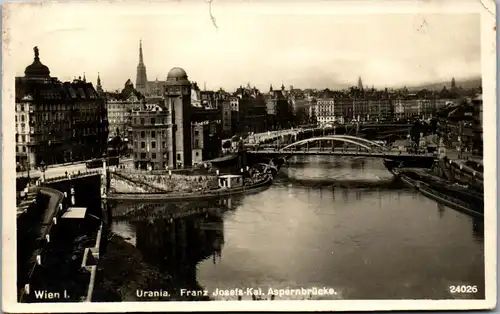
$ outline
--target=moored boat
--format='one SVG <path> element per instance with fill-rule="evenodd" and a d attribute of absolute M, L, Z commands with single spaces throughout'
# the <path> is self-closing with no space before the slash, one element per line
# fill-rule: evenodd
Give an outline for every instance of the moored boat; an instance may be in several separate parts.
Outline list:
<path fill-rule="evenodd" d="M 421 192 L 424 195 L 451 208 L 477 216 L 484 216 L 484 201 L 481 195 L 471 190 L 466 186 L 462 186 L 440 180 L 432 181 L 428 176 L 427 178 L 419 176 L 410 170 L 398 169 L 394 169 L 394 172 L 406 186 L 415 188 Z"/>

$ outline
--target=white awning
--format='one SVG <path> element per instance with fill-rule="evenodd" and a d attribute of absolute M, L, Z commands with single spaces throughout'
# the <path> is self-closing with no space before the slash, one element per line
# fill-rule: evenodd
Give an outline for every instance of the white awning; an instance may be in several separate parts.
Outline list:
<path fill-rule="evenodd" d="M 70 219 L 81 219 L 85 218 L 85 216 L 87 208 L 83 207 L 71 207 L 63 214 L 62 218 L 65 219 L 65 218 Z"/>

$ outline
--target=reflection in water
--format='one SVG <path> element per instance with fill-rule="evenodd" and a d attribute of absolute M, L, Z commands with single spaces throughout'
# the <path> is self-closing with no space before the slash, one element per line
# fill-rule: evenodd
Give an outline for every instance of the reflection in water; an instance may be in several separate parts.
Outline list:
<path fill-rule="evenodd" d="M 480 286 L 479 293 L 460 297 L 484 298 L 484 271 L 483 222 L 443 206 L 414 191 L 397 185 L 380 160 L 361 158 L 355 159 L 328 157 L 305 158 L 293 157 L 269 189 L 257 194 L 201 203 L 118 204 L 114 209 L 117 217 L 133 210 L 133 215 L 123 218 L 115 217 L 113 230 L 135 242 L 143 257 L 144 262 L 172 275 L 177 295 L 180 289 L 232 289 L 261 288 L 264 294 L 270 289 L 297 288 L 327 288 L 335 290 L 335 294 L 327 295 L 274 296 L 278 299 L 337 299 L 455 298 L 448 291 L 448 285 L 473 284 Z M 221 296 L 214 299 L 237 299 L 237 296 Z M 243 295 L 241 299 L 252 299 L 251 295 Z"/>
<path fill-rule="evenodd" d="M 143 262 L 153 267 L 161 273 L 169 275 L 175 287 L 169 292 L 172 296 L 182 299 L 190 299 L 189 297 L 180 295 L 180 289 L 197 290 L 203 289 L 197 281 L 196 276 L 197 263 L 208 258 L 215 264 L 222 257 L 221 253 L 224 243 L 223 224 L 223 216 L 224 212 L 233 208 L 233 204 L 238 204 L 238 199 L 226 198 L 216 201 L 199 203 L 148 203 L 140 204 L 128 203 L 114 204 L 113 211 L 122 213 L 130 208 L 134 208 L 136 213 L 127 217 L 115 218 L 112 225 L 113 232 L 119 235 L 132 244 L 141 252 Z M 153 290 L 164 289 L 161 281 L 147 288 Z"/>

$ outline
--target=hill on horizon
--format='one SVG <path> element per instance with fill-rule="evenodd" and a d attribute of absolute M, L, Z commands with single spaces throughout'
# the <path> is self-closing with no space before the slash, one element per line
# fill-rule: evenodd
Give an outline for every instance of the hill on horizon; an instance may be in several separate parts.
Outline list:
<path fill-rule="evenodd" d="M 433 83 L 429 83 L 411 87 L 407 87 L 409 91 L 413 91 L 425 89 L 429 90 L 440 91 L 445 85 L 448 90 L 451 86 L 451 78 L 449 81 L 445 81 Z M 475 78 L 463 79 L 456 79 L 456 86 L 460 88 L 466 89 L 477 88 L 482 86 L 482 77 L 473 77 Z"/>

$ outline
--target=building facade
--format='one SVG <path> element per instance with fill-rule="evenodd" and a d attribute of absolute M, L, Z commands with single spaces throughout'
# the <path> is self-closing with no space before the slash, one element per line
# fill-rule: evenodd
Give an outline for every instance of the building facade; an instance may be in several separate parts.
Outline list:
<path fill-rule="evenodd" d="M 15 83 L 16 135 L 16 160 L 18 168 L 25 169 L 32 169 L 38 167 L 42 162 L 47 165 L 97 158 L 101 158 L 107 149 L 108 127 L 107 113 L 105 99 L 101 97 L 90 83 L 80 77 L 71 82 L 61 82 L 56 77 L 51 77 L 49 68 L 41 63 L 38 48 L 34 47 L 35 56 L 33 63 L 26 68 L 24 77 L 16 77 Z"/>
<path fill-rule="evenodd" d="M 160 99 L 145 97 L 147 103 L 141 105 L 141 109 L 132 111 L 133 149 L 133 156 L 136 168 L 152 170 L 157 169 L 174 169 L 189 168 L 206 160 L 218 157 L 220 155 L 222 139 L 222 121 L 221 108 L 192 107 L 192 86 L 184 70 L 176 67 L 170 70 L 164 88 L 164 97 Z"/>
<path fill-rule="evenodd" d="M 238 111 L 237 118 L 238 122 L 236 125 L 235 133 L 240 134 L 257 133 L 267 131 L 267 109 L 265 97 L 254 86 L 253 88 L 248 84 L 246 88 L 241 87 L 237 89 L 235 96 L 238 97 L 237 107 Z M 231 103 L 236 105 L 236 101 Z"/>
<path fill-rule="evenodd" d="M 273 90 L 272 86 L 270 86 L 270 92 L 265 96 L 266 102 L 267 124 L 268 130 L 273 130 L 282 129 L 293 126 L 293 110 L 291 104 L 285 96 L 283 90 Z"/>
<path fill-rule="evenodd" d="M 168 159 L 171 155 L 171 144 L 168 139 L 171 138 L 171 113 L 165 107 L 158 104 L 143 104 L 140 109 L 134 109 L 132 113 L 132 127 L 133 155 L 134 165 L 136 169 L 145 169 L 149 170 L 160 169 L 165 169 L 169 167 L 173 167 L 173 163 Z"/>
<path fill-rule="evenodd" d="M 192 153 L 193 165 L 199 164 L 203 161 L 214 159 L 220 156 L 222 148 L 222 141 L 223 137 L 222 126 L 223 124 L 220 116 L 221 109 L 193 109 L 192 116 L 192 147 L 193 151 Z"/>
<path fill-rule="evenodd" d="M 331 124 L 337 121 L 339 119 L 335 115 L 335 102 L 333 98 L 328 98 L 326 99 L 320 98 L 316 99 L 314 103 L 317 122 L 320 125 L 324 125 Z"/>
<path fill-rule="evenodd" d="M 225 99 L 220 102 L 220 109 L 222 117 L 222 133 L 224 138 L 230 138 L 233 134 L 233 127 L 232 129 L 233 123 L 233 112 L 231 109 L 231 104 L 229 100 L 230 99 Z"/>
<path fill-rule="evenodd" d="M 185 71 L 181 68 L 175 67 L 168 74 L 164 90 L 165 107 L 171 114 L 172 135 L 167 143 L 171 148 L 169 159 L 170 166 L 178 168 L 189 167 L 192 165 L 191 108 L 191 84 Z"/>
<path fill-rule="evenodd" d="M 144 98 L 134 87 L 131 80 L 127 80 L 124 87 L 120 93 L 105 93 L 107 104 L 109 127 L 109 138 L 119 136 L 122 138 L 126 139 L 130 136 L 132 120 L 132 111 L 135 109 L 139 109 Z"/>

